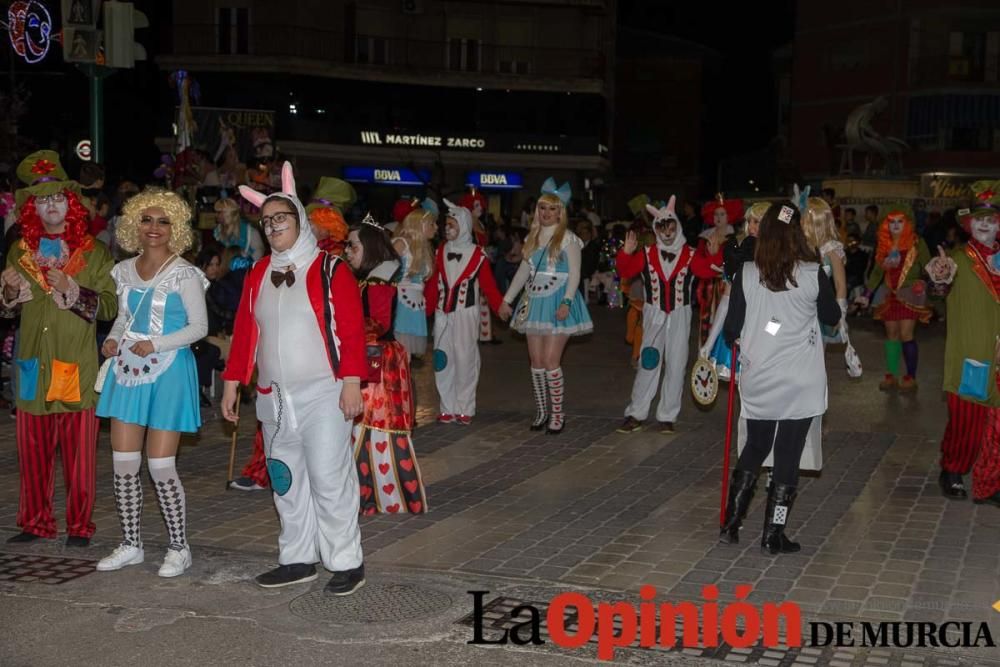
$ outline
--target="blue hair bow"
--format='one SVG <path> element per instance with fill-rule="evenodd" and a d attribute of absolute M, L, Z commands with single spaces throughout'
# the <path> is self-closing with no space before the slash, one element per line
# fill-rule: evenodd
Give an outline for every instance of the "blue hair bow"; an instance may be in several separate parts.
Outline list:
<path fill-rule="evenodd" d="M 251 258 L 243 256 L 236 256 L 231 260 L 229 270 L 235 272 L 248 269 L 253 265 L 253 261 Z"/>
<path fill-rule="evenodd" d="M 811 185 L 806 185 L 804 189 L 800 191 L 798 184 L 793 184 L 793 195 L 791 199 L 792 203 L 796 205 L 800 212 L 806 211 L 808 204 L 808 200 L 811 189 Z"/>
<path fill-rule="evenodd" d="M 422 209 L 436 218 L 439 216 L 439 209 L 437 205 L 431 198 L 426 198 L 421 202 L 420 206 Z"/>
<path fill-rule="evenodd" d="M 560 199 L 565 206 L 570 201 L 572 194 L 570 183 L 565 182 L 557 188 L 555 180 L 550 177 L 542 184 L 541 193 L 554 196 Z"/>

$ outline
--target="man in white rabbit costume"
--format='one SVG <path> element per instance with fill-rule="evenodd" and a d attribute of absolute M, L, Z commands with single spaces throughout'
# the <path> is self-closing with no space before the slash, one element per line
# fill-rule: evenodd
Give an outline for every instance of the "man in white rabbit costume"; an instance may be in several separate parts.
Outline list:
<path fill-rule="evenodd" d="M 270 588 L 315 580 L 317 560 L 334 574 L 324 590 L 332 595 L 349 595 L 365 583 L 359 525 L 359 485 L 350 443 L 353 419 L 362 411 L 360 377 L 366 374 L 364 319 L 359 289 L 348 264 L 319 249 L 303 206 L 296 195 L 291 166 L 286 162 L 282 169 L 282 191 L 268 196 L 241 185 L 241 195 L 261 210 L 261 222 L 273 253 L 256 262 L 248 272 L 235 321 L 231 350 L 224 375 L 223 417 L 236 422 L 237 385 L 250 383 L 255 365 L 257 369 L 257 418 L 261 423 L 273 496 L 281 522 L 278 567 L 255 578 L 259 586 Z"/>
<path fill-rule="evenodd" d="M 623 249 L 618 253 L 616 265 L 622 283 L 638 276 L 644 286 L 643 337 L 638 368 L 632 390 L 630 402 L 625 411 L 625 420 L 618 432 L 631 433 L 641 430 L 659 386 L 660 399 L 655 413 L 661 432 L 672 433 L 681 407 L 685 384 L 692 312 L 691 299 L 696 277 L 715 278 L 715 273 L 697 276 L 692 261 L 695 251 L 687 243 L 674 209 L 676 197 L 672 195 L 666 206 L 659 208 L 646 204 L 652 216 L 656 243 L 638 253 L 639 244 L 636 232 L 628 232 Z"/>

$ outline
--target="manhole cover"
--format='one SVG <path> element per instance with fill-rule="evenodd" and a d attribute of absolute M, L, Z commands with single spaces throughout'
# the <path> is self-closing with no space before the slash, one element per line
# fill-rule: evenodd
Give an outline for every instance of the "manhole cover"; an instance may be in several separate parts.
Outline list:
<path fill-rule="evenodd" d="M 311 592 L 294 599 L 289 605 L 292 613 L 306 619 L 349 624 L 392 621 L 421 618 L 447 611 L 453 604 L 450 596 L 434 589 L 408 584 L 368 583 L 353 596 L 339 597 L 326 594 L 322 591 Z"/>
<path fill-rule="evenodd" d="M 0 553 L 0 582 L 16 582 L 20 583 L 29 582 L 49 584 L 60 584 L 89 574 L 95 571 L 96 561 L 74 558 L 54 557 L 17 553 Z"/>

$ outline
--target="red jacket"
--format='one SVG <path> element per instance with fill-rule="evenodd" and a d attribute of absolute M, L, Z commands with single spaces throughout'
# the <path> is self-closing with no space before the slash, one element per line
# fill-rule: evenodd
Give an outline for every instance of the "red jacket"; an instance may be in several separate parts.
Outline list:
<path fill-rule="evenodd" d="M 657 306 L 666 312 L 671 312 L 674 307 L 689 304 L 694 278 L 709 279 L 719 276 L 716 272 L 708 268 L 696 265 L 694 258 L 695 251 L 687 244 L 682 245 L 670 276 L 664 274 L 658 247 L 655 243 L 649 247 L 631 254 L 620 249 L 616 257 L 616 269 L 623 283 L 638 276 L 643 281 L 646 302 Z M 653 303 L 651 291 L 652 284 L 646 272 L 655 272 L 661 286 L 658 303 Z"/>
<path fill-rule="evenodd" d="M 354 377 L 365 378 L 367 374 L 364 321 L 360 293 L 355 278 L 345 261 L 336 261 L 331 282 L 329 304 L 324 297 L 325 290 L 323 271 L 323 264 L 327 254 L 321 252 L 308 270 L 306 276 L 307 290 L 319 328 L 324 332 L 324 339 L 329 342 L 325 349 L 328 363 L 337 378 Z M 230 354 L 222 376 L 224 380 L 249 384 L 255 366 L 259 331 L 253 310 L 263 280 L 270 272 L 270 255 L 254 263 L 244 281 L 243 291 L 235 319 Z"/>
<path fill-rule="evenodd" d="M 427 314 L 432 315 L 436 309 L 446 313 L 450 313 L 461 307 L 479 306 L 469 300 L 472 294 L 471 283 L 478 279 L 480 288 L 492 310 L 497 313 L 504 299 L 497 287 L 486 255 L 479 246 L 474 246 L 472 250 L 473 255 L 468 261 L 462 273 L 458 278 L 455 285 L 449 285 L 445 265 L 445 243 L 437 249 L 433 272 L 428 278 L 425 285 L 425 298 Z M 466 294 L 467 303 L 458 303 L 461 293 Z"/>
<path fill-rule="evenodd" d="M 715 254 L 708 253 L 708 246 L 705 238 L 700 238 L 692 262 L 692 269 L 699 277 L 707 279 L 716 278 L 721 278 L 722 274 L 711 268 L 712 264 L 720 267 L 724 267 L 724 257 L 723 248 L 726 243 L 720 244 Z"/>

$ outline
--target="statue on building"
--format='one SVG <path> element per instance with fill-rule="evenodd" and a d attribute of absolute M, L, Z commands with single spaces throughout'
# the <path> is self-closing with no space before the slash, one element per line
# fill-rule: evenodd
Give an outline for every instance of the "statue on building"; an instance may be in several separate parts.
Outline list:
<path fill-rule="evenodd" d="M 902 174 L 902 153 L 910 149 L 904 140 L 893 137 L 883 137 L 873 128 L 873 120 L 887 108 L 888 103 L 885 97 L 880 96 L 871 102 L 859 106 L 848 115 L 845 128 L 846 143 L 837 147 L 842 149 L 840 168 L 842 174 L 854 174 L 853 156 L 855 152 L 864 152 L 864 176 L 874 173 L 889 176 Z M 883 168 L 873 173 L 872 157 L 877 155 L 881 158 Z"/>

